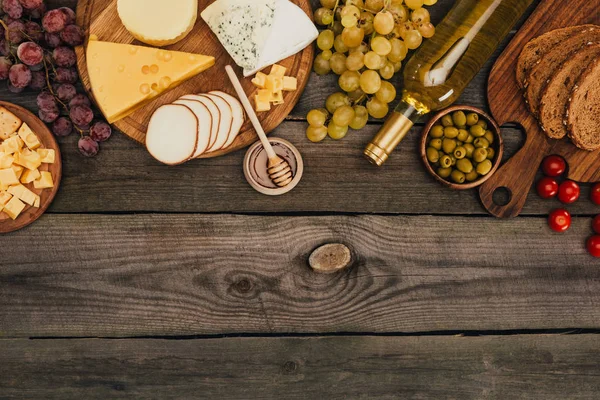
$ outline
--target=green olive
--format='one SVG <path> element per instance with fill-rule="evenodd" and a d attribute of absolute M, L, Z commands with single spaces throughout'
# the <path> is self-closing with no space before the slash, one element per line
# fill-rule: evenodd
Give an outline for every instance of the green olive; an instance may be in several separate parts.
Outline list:
<path fill-rule="evenodd" d="M 473 153 L 473 157 L 472 157 L 475 162 L 479 163 L 487 159 L 487 154 L 488 156 L 487 150 L 483 148 L 476 148 Z"/>
<path fill-rule="evenodd" d="M 456 165 L 457 161 L 456 157 L 452 154 L 451 156 L 450 154 L 451 161 L 451 165 L 454 167 Z"/>
<path fill-rule="evenodd" d="M 439 163 L 442 168 L 447 168 L 451 167 L 452 163 L 452 159 L 447 155 L 443 155 L 443 156 L 439 158 Z"/>
<path fill-rule="evenodd" d="M 467 152 L 465 148 L 466 147 L 460 146 L 455 149 L 453 154 L 457 159 L 461 159 L 465 157 Z"/>
<path fill-rule="evenodd" d="M 452 168 L 450 167 L 446 168 L 438 168 L 437 171 L 438 176 L 439 176 L 444 179 L 448 178 L 450 175 L 452 171 Z"/>
<path fill-rule="evenodd" d="M 469 136 L 469 132 L 465 129 L 459 129 L 459 130 L 458 134 L 457 139 L 464 142 L 468 137 Z"/>
<path fill-rule="evenodd" d="M 464 142 L 469 144 L 473 143 L 474 139 L 475 139 L 473 135 L 469 135 L 465 141 Z"/>
<path fill-rule="evenodd" d="M 495 154 L 495 150 L 493 148 L 489 147 L 488 149 L 487 147 L 487 154 L 488 152 L 487 158 L 491 160 L 494 158 Z"/>
<path fill-rule="evenodd" d="M 439 155 L 438 150 L 432 147 L 428 147 L 426 151 L 427 156 L 427 160 L 428 158 L 429 162 L 434 163 L 438 162 L 439 158 Z"/>
<path fill-rule="evenodd" d="M 473 157 L 473 153 L 475 149 L 475 148 L 472 144 L 466 143 L 462 146 L 465 148 L 466 152 L 466 156 L 467 158 L 471 158 Z"/>
<path fill-rule="evenodd" d="M 453 139 L 457 137 L 459 132 L 458 129 L 452 126 L 450 126 L 444 128 L 444 136 L 447 138 Z"/>
<path fill-rule="evenodd" d="M 490 144 L 490 145 L 494 143 L 494 133 L 492 131 L 488 130 L 486 130 L 484 137 Z"/>
<path fill-rule="evenodd" d="M 466 177 L 464 173 L 458 170 L 453 170 L 451 174 L 451 179 L 456 183 L 461 184 L 465 182 Z"/>
<path fill-rule="evenodd" d="M 476 170 L 473 170 L 471 173 L 467 174 L 466 175 L 466 179 L 468 182 L 472 182 L 478 179 L 479 175 Z"/>
<path fill-rule="evenodd" d="M 431 147 L 432 147 L 437 150 L 441 150 L 442 146 L 442 139 L 436 138 L 438 139 L 434 139 L 430 140 L 429 145 Z"/>
<path fill-rule="evenodd" d="M 444 115 L 446 116 L 442 117 L 442 125 L 445 127 L 451 126 L 453 125 L 453 121 L 451 116 L 449 115 Z"/>
<path fill-rule="evenodd" d="M 462 172 L 466 174 L 467 174 L 473 171 L 473 166 L 472 162 L 468 159 L 462 158 L 464 159 L 459 159 L 456 164 L 457 169 Z"/>
<path fill-rule="evenodd" d="M 487 149 L 488 148 L 490 144 L 485 138 L 481 137 L 476 139 L 475 139 L 474 143 L 473 143 L 475 147 Z"/>
<path fill-rule="evenodd" d="M 488 125 L 486 121 L 482 119 L 479 119 L 478 123 L 477 121 L 477 125 L 481 126 L 484 130 L 487 130 L 487 127 Z"/>
<path fill-rule="evenodd" d="M 477 173 L 481 175 L 486 175 L 491 171 L 492 167 L 492 162 L 489 160 L 484 160 L 484 161 L 478 164 L 476 168 Z"/>
<path fill-rule="evenodd" d="M 480 126 L 481 125 L 475 125 L 470 128 L 470 133 L 476 138 L 483 137 L 485 134 L 485 129 Z"/>
<path fill-rule="evenodd" d="M 443 141 L 442 147 L 444 152 L 448 154 L 452 154 L 456 147 L 457 147 L 456 142 L 454 139 L 444 138 Z"/>
<path fill-rule="evenodd" d="M 433 126 L 430 132 L 431 137 L 436 138 L 441 138 L 444 134 L 444 130 L 442 126 L 440 125 L 437 125 Z"/>
<path fill-rule="evenodd" d="M 479 120 L 479 115 L 475 113 L 469 113 L 466 117 L 466 124 L 470 126 L 476 125 Z"/>
<path fill-rule="evenodd" d="M 447 154 L 442 150 L 440 150 L 438 151 L 439 155 L 439 158 L 443 157 L 443 156 Z"/>
<path fill-rule="evenodd" d="M 452 114 L 452 119 L 453 121 L 456 126 L 464 126 L 466 123 L 466 116 L 464 112 L 462 111 L 457 111 Z"/>

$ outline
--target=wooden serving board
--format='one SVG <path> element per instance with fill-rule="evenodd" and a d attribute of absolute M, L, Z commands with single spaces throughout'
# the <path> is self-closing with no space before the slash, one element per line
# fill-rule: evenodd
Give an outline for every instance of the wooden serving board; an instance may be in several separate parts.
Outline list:
<path fill-rule="evenodd" d="M 166 49 L 215 56 L 215 65 L 206 71 L 170 90 L 124 119 L 113 124 L 116 128 L 140 143 L 145 143 L 145 136 L 149 119 L 156 108 L 174 101 L 183 95 L 209 92 L 213 90 L 221 90 L 237 97 L 233 88 L 227 77 L 224 68 L 228 64 L 234 66 L 239 77 L 242 77 L 242 70 L 238 67 L 200 16 L 200 12 L 206 8 L 214 0 L 199 0 L 198 19 L 194 28 L 188 36 L 176 44 L 164 47 Z M 117 12 L 117 0 L 79 0 L 77 7 L 77 20 L 79 25 L 85 29 L 87 38 L 92 34 L 97 36 L 99 40 L 122 43 L 129 43 L 148 46 L 135 40 L 122 24 Z M 264 130 L 268 133 L 278 126 L 289 114 L 298 101 L 309 79 L 314 55 L 314 46 L 309 45 L 305 50 L 281 62 L 289 71 L 285 74 L 298 78 L 298 91 L 284 93 L 285 104 L 272 107 L 271 111 L 258 114 Z M 230 147 L 203 155 L 202 158 L 210 158 L 220 156 L 245 147 L 257 140 L 256 133 L 248 119 L 243 126 L 239 135 Z M 86 90 L 91 94 L 90 85 L 85 54 L 85 46 L 77 48 L 79 74 Z M 251 99 L 257 90 L 252 84 L 249 79 L 242 79 L 242 85 Z M 302 8 L 308 15 L 312 16 L 310 0 L 291 0 Z"/>
<path fill-rule="evenodd" d="M 30 112 L 23 108 L 14 104 L 0 101 L 0 105 L 18 117 L 22 122 L 26 123 L 38 137 L 41 143 L 43 148 L 54 149 L 55 153 L 55 161 L 52 165 L 43 163 L 39 168 L 40 171 L 50 171 L 53 177 L 54 188 L 45 189 L 35 189 L 32 183 L 24 185 L 31 191 L 40 196 L 40 207 L 37 208 L 27 205 L 23 211 L 16 220 L 12 220 L 6 213 L 0 211 L 0 234 L 11 232 L 21 229 L 29 225 L 41 217 L 53 200 L 58 190 L 62 175 L 62 164 L 60 150 L 56 141 L 46 125 L 40 119 Z"/>
<path fill-rule="evenodd" d="M 543 158 L 548 155 L 555 154 L 563 156 L 568 164 L 568 178 L 580 182 L 591 182 L 600 181 L 600 151 L 590 152 L 578 149 L 566 138 L 562 140 L 549 139 L 539 126 L 535 117 L 529 112 L 516 80 L 516 66 L 518 57 L 523 47 L 532 39 L 551 30 L 568 26 L 586 24 L 600 24 L 600 14 L 597 1 L 581 0 L 574 0 L 566 2 L 562 0 L 541 0 L 539 5 L 498 59 L 491 72 L 488 85 L 488 97 L 492 114 L 500 125 L 510 122 L 518 123 L 525 129 L 526 139 L 524 146 L 510 159 L 485 183 L 480 188 L 480 196 L 483 204 L 490 213 L 498 217 L 514 217 L 520 214 Z M 496 190 L 505 187 L 509 192 L 510 201 L 505 205 L 498 205 L 493 200 L 493 195 Z"/>

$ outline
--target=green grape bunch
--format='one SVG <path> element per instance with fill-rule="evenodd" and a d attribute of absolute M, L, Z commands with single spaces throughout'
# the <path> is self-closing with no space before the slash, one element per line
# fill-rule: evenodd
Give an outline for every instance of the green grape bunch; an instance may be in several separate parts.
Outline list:
<path fill-rule="evenodd" d="M 389 82 L 400 69 L 409 51 L 417 49 L 425 39 L 430 38 L 435 34 L 435 26 L 431 23 L 429 11 L 422 7 L 434 5 L 438 0 L 320 0 L 321 7 L 315 10 L 314 19 L 317 25 L 324 27 L 316 40 L 319 53 L 314 60 L 313 69 L 319 76 L 331 73 L 338 75 L 338 85 L 341 91 L 337 91 L 328 97 L 324 108 L 311 110 L 307 116 L 308 127 L 306 133 L 309 140 L 313 142 L 320 142 L 328 136 L 338 141 L 347 135 L 349 129 L 359 130 L 365 127 L 370 116 L 379 119 L 385 118 L 389 112 L 389 104 L 396 99 L 396 88 Z"/>

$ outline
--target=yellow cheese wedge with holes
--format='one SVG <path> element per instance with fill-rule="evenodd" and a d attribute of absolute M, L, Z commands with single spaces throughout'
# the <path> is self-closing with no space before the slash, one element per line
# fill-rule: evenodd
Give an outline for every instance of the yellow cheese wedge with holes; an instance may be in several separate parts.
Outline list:
<path fill-rule="evenodd" d="M 189 53 L 170 51 L 154 48 L 90 40 L 88 44 L 86 55 L 91 88 L 96 102 L 110 124 L 129 115 L 137 109 L 151 101 L 164 92 L 191 78 L 214 65 L 215 57 Z"/>

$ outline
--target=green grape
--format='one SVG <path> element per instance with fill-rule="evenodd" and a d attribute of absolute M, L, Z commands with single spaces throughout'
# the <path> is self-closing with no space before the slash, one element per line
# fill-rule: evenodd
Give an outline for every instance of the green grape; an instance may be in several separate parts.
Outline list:
<path fill-rule="evenodd" d="M 358 20 L 356 16 L 352 15 L 347 15 L 349 16 L 344 16 L 341 21 L 343 26 L 346 27 L 352 27 L 357 25 L 358 24 Z"/>
<path fill-rule="evenodd" d="M 394 73 L 398 73 L 401 70 L 402 66 L 402 61 L 400 61 L 396 63 L 393 63 L 394 71 Z"/>
<path fill-rule="evenodd" d="M 306 135 L 308 139 L 309 140 L 314 143 L 316 143 L 320 142 L 324 140 L 328 133 L 328 128 L 324 126 L 309 126 L 306 131 Z"/>
<path fill-rule="evenodd" d="M 349 125 L 351 129 L 358 130 L 362 129 L 367 124 L 369 116 L 366 107 L 358 105 L 354 107 L 355 116 L 353 120 Z"/>
<path fill-rule="evenodd" d="M 346 68 L 351 71 L 358 71 L 364 67 L 364 54 L 360 52 L 353 52 L 348 55 L 346 59 Z"/>
<path fill-rule="evenodd" d="M 357 102 L 362 99 L 365 95 L 365 94 L 359 87 L 357 90 L 350 92 L 347 94 L 349 99 L 353 102 Z"/>
<path fill-rule="evenodd" d="M 341 36 L 344 44 L 347 48 L 350 48 L 360 46 L 364 38 L 364 30 L 356 26 L 352 26 L 350 27 L 346 27 L 343 31 Z M 348 51 L 348 49 L 345 50 Z"/>
<path fill-rule="evenodd" d="M 435 32 L 435 26 L 430 22 L 429 22 L 419 25 L 418 30 L 421 35 L 425 38 L 430 38 L 434 36 Z"/>
<path fill-rule="evenodd" d="M 348 5 L 348 4 L 342 8 L 340 14 L 343 20 L 344 17 L 351 16 L 355 17 L 358 19 L 360 16 L 361 12 L 359 8 L 353 5 Z"/>
<path fill-rule="evenodd" d="M 378 70 L 383 65 L 384 61 L 382 57 L 373 51 L 370 51 L 365 54 L 364 61 L 365 66 L 369 69 L 374 70 Z"/>
<path fill-rule="evenodd" d="M 360 16 L 360 25 L 363 29 L 364 30 L 366 35 L 371 35 L 374 31 L 374 16 L 371 12 L 363 11 Z"/>
<path fill-rule="evenodd" d="M 319 75 L 324 75 L 328 74 L 331 70 L 331 68 L 330 61 L 324 59 L 321 53 L 315 57 L 315 58 L 313 66 L 315 72 Z"/>
<path fill-rule="evenodd" d="M 375 12 L 375 13 L 380 11 L 384 6 L 384 0 L 366 0 L 365 3 L 365 8 L 370 11 Z"/>
<path fill-rule="evenodd" d="M 384 118 L 389 112 L 389 107 L 387 103 L 382 102 L 376 98 L 373 98 L 368 101 L 366 105 L 368 112 L 371 116 L 375 118 L 380 119 Z"/>
<path fill-rule="evenodd" d="M 334 41 L 334 47 L 336 51 L 337 52 L 342 53 L 346 53 L 349 51 L 349 47 L 345 44 L 342 38 L 341 34 L 337 36 L 336 37 Z"/>
<path fill-rule="evenodd" d="M 396 26 L 395 32 L 396 36 L 405 40 L 407 33 L 415 29 L 411 22 L 406 22 L 400 24 Z"/>
<path fill-rule="evenodd" d="M 328 9 L 332 9 L 334 8 L 336 4 L 336 0 L 320 0 L 321 6 Z"/>
<path fill-rule="evenodd" d="M 329 61 L 331 58 L 333 54 L 331 50 L 323 50 L 325 51 L 321 52 L 321 57 L 325 60 Z"/>
<path fill-rule="evenodd" d="M 418 24 L 430 22 L 430 15 L 426 8 L 420 8 L 415 10 L 414 10 L 411 15 L 411 20 L 416 23 Z"/>
<path fill-rule="evenodd" d="M 408 50 L 405 44 L 402 40 L 393 37 L 390 41 L 392 48 L 390 52 L 387 57 L 393 63 L 395 63 L 404 60 L 406 57 Z"/>
<path fill-rule="evenodd" d="M 326 108 L 328 112 L 332 114 L 341 106 L 346 105 L 351 105 L 350 100 L 346 94 L 339 92 L 337 92 L 332 94 L 327 98 L 326 103 Z"/>
<path fill-rule="evenodd" d="M 416 49 L 421 45 L 422 41 L 422 36 L 418 30 L 410 30 L 410 31 L 406 33 L 406 35 L 404 39 L 407 47 L 412 50 Z"/>
<path fill-rule="evenodd" d="M 392 46 L 389 40 L 382 36 L 377 36 L 371 40 L 371 46 L 372 50 L 381 56 L 386 56 L 391 52 L 392 48 Z"/>
<path fill-rule="evenodd" d="M 424 5 L 430 6 L 436 4 L 438 0 L 424 0 Z"/>
<path fill-rule="evenodd" d="M 346 56 L 341 53 L 337 52 L 332 55 L 332 56 L 329 62 L 330 64 L 330 68 L 335 74 L 340 75 L 344 72 L 346 71 Z"/>
<path fill-rule="evenodd" d="M 353 92 L 360 88 L 360 81 L 361 73 L 354 71 L 346 71 L 338 78 L 338 83 L 341 89 L 348 93 Z"/>
<path fill-rule="evenodd" d="M 340 21 L 335 21 L 333 24 L 332 28 L 331 28 L 336 36 L 340 35 L 342 32 L 344 28 Z"/>
<path fill-rule="evenodd" d="M 405 4 L 410 8 L 413 10 L 415 10 L 421 8 L 423 5 L 423 0 L 405 0 Z"/>
<path fill-rule="evenodd" d="M 334 15 L 332 10 L 322 7 L 323 8 L 318 8 L 314 13 L 314 19 L 316 24 L 321 25 L 327 25 L 334 21 L 333 20 Z"/>
<path fill-rule="evenodd" d="M 383 79 L 391 79 L 394 75 L 394 67 L 392 63 L 388 61 L 387 61 L 383 67 L 379 70 L 379 73 Z"/>
<path fill-rule="evenodd" d="M 367 70 L 362 73 L 360 80 L 360 86 L 363 91 L 367 94 L 374 94 L 380 89 L 381 85 L 381 80 L 380 75 L 375 71 L 371 70 Z"/>
<path fill-rule="evenodd" d="M 389 5 L 387 9 L 394 16 L 394 20 L 396 24 L 399 24 L 407 21 L 409 17 L 409 13 L 407 9 L 402 5 L 402 2 L 394 2 Z"/>
<path fill-rule="evenodd" d="M 327 29 L 327 30 L 322 31 L 319 35 L 317 39 L 317 45 L 319 49 L 324 50 L 330 50 L 333 46 L 335 38 L 335 36 L 332 30 Z"/>
<path fill-rule="evenodd" d="M 375 31 L 381 35 L 386 35 L 392 32 L 395 26 L 395 23 L 393 14 L 385 10 L 383 10 L 376 14 L 373 22 Z"/>
<path fill-rule="evenodd" d="M 343 139 L 346 135 L 348 131 L 348 126 L 339 126 L 333 123 L 330 123 L 327 129 L 328 133 L 328 134 L 332 139 L 337 140 Z"/>
<path fill-rule="evenodd" d="M 359 52 L 364 54 L 368 52 L 369 51 L 369 47 L 366 42 L 362 42 L 361 45 L 358 46 L 351 49 L 350 50 L 351 53 L 355 52 Z"/>
<path fill-rule="evenodd" d="M 337 109 L 333 115 L 332 121 L 336 125 L 341 127 L 349 125 L 354 119 L 355 115 L 354 109 L 350 106 L 342 106 Z"/>
<path fill-rule="evenodd" d="M 308 124 L 315 127 L 320 127 L 325 125 L 328 115 L 328 114 L 327 110 L 323 109 L 315 109 L 308 112 L 307 117 L 306 116 Z"/>
<path fill-rule="evenodd" d="M 377 93 L 375 94 L 376 98 L 382 102 L 387 104 L 395 100 L 397 92 L 393 84 L 387 81 L 384 81 L 381 83 L 381 87 Z"/>
<path fill-rule="evenodd" d="M 345 6 L 355 6 L 360 9 L 363 9 L 364 7 L 364 1 L 362 0 L 346 0 L 345 4 L 347 5 Z"/>

